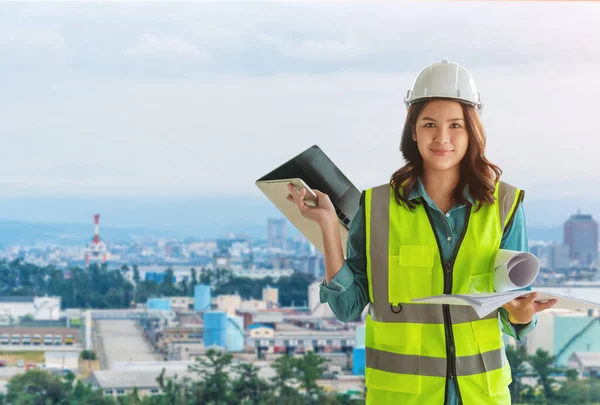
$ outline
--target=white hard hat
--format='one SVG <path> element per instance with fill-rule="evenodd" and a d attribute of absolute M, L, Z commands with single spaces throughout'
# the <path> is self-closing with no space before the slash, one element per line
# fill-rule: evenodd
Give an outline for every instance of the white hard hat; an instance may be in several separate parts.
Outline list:
<path fill-rule="evenodd" d="M 416 101 L 432 98 L 449 98 L 472 105 L 480 114 L 483 106 L 480 96 L 476 89 L 475 83 L 470 73 L 462 66 L 454 62 L 444 59 L 440 62 L 435 62 L 422 69 L 415 80 L 411 90 L 408 90 L 407 94 L 404 100 L 407 108 Z"/>

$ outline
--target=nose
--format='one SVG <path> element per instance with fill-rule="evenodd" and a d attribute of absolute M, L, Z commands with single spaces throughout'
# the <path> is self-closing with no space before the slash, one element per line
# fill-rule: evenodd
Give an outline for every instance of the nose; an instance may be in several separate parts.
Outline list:
<path fill-rule="evenodd" d="M 435 132 L 434 141 L 440 144 L 449 143 L 450 141 L 450 132 L 448 128 L 442 127 L 438 127 L 437 131 Z"/>

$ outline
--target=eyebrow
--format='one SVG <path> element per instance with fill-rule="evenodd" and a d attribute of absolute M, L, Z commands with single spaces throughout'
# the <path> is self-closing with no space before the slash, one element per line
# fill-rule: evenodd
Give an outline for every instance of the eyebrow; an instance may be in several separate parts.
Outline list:
<path fill-rule="evenodd" d="M 423 120 L 427 120 L 429 121 L 436 122 L 438 121 L 434 119 L 429 117 L 424 117 L 420 119 Z M 464 119 L 460 118 L 455 118 L 447 120 L 451 122 L 454 121 L 464 121 Z"/>

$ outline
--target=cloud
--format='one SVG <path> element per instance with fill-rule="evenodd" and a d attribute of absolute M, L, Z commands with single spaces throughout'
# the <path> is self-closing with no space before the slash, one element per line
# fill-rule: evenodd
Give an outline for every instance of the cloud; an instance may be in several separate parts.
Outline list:
<path fill-rule="evenodd" d="M 265 34 L 262 34 L 258 36 L 260 40 L 272 45 L 284 56 L 303 60 L 311 62 L 347 62 L 366 57 L 378 51 L 380 47 L 370 46 L 366 43 L 362 43 L 354 38 L 350 38 L 343 40 L 339 40 L 327 39 L 318 41 L 314 40 L 302 40 L 298 41 L 284 40 L 274 36 Z"/>
<path fill-rule="evenodd" d="M 134 46 L 125 50 L 123 54 L 131 56 L 164 56 L 181 55 L 187 57 L 192 57 L 201 60 L 208 61 L 209 57 L 207 53 L 202 51 L 195 46 L 181 39 L 170 37 L 159 37 L 149 34 L 144 34 L 141 37 L 139 42 Z"/>

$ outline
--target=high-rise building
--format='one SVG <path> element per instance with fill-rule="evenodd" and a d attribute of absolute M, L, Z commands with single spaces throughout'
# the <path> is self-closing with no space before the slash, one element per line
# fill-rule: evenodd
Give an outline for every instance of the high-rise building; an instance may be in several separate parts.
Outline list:
<path fill-rule="evenodd" d="M 270 248 L 279 248 L 286 251 L 287 229 L 286 231 L 287 219 L 284 218 L 282 219 L 268 218 L 268 244 Z"/>
<path fill-rule="evenodd" d="M 548 246 L 547 253 L 547 263 L 549 268 L 555 270 L 564 270 L 570 268 L 570 250 L 569 246 L 562 244 L 552 244 Z"/>
<path fill-rule="evenodd" d="M 597 262 L 598 256 L 598 223 L 592 217 L 592 215 L 582 214 L 578 211 L 578 213 L 570 217 L 564 224 L 564 243 L 569 246 L 571 259 L 579 261 L 580 265 L 587 266 Z"/>

